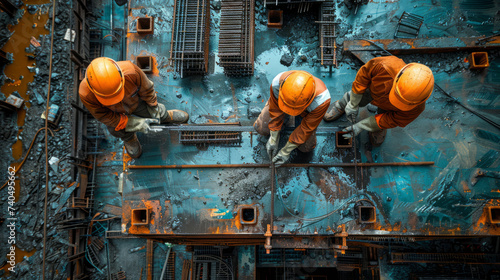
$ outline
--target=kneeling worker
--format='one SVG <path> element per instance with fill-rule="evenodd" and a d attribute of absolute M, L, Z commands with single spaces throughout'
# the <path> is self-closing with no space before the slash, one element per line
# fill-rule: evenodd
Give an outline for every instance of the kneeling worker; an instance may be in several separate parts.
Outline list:
<path fill-rule="evenodd" d="M 296 148 L 303 152 L 308 152 L 313 150 L 316 145 L 316 137 L 315 133 L 317 128 L 328 109 L 330 102 L 330 93 L 323 82 L 309 73 L 304 71 L 288 71 L 279 74 L 272 80 L 270 97 L 258 118 L 254 124 L 254 127 L 259 134 L 266 136 L 270 135 L 266 148 L 270 159 L 278 166 L 286 162 L 289 158 L 292 151 Z M 301 124 L 293 131 L 284 147 L 278 153 L 278 147 L 281 128 L 287 116 L 299 116 L 299 114 L 302 118 Z"/>
<path fill-rule="evenodd" d="M 344 94 L 343 98 L 335 102 L 332 109 L 324 116 L 324 121 L 332 121 L 339 118 L 346 112 L 347 119 L 355 124 L 344 129 L 346 139 L 356 136 L 363 130 L 369 131 L 370 140 L 373 146 L 380 146 L 384 141 L 387 129 L 399 126 L 404 127 L 416 119 L 425 110 L 425 103 L 433 91 L 434 79 L 431 69 L 420 63 L 411 63 L 407 64 L 402 60 L 394 56 L 379 57 L 372 59 L 358 70 L 352 89 Z M 369 102 L 378 107 L 377 115 L 355 122 L 360 107 L 366 106 Z"/>
<path fill-rule="evenodd" d="M 179 110 L 167 110 L 163 104 L 157 102 L 157 98 L 153 84 L 139 67 L 129 61 L 120 61 L 116 62 L 109 58 L 101 57 L 93 60 L 87 68 L 85 78 L 79 86 L 79 96 L 84 105 L 97 120 L 105 124 L 112 135 L 123 140 L 127 153 L 133 158 L 138 158 L 143 151 L 135 132 L 149 133 L 151 123 L 183 123 L 188 121 L 189 116 L 186 112 Z"/>

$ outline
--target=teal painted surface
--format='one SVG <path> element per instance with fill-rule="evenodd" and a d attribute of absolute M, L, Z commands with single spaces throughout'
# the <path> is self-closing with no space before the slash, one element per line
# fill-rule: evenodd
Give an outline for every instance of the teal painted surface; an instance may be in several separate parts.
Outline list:
<path fill-rule="evenodd" d="M 434 161 L 436 165 L 429 167 L 384 167 L 359 169 L 360 185 L 355 187 L 353 168 L 307 169 L 278 169 L 277 192 L 283 199 L 275 198 L 276 232 L 286 234 L 333 234 L 342 223 L 350 234 L 384 235 L 389 234 L 422 235 L 452 234 L 459 235 L 482 234 L 497 234 L 499 230 L 484 223 L 483 207 L 487 204 L 500 205 L 500 184 L 497 178 L 482 177 L 473 187 L 470 178 L 477 168 L 499 172 L 499 131 L 451 102 L 442 93 L 435 91 L 427 103 L 425 113 L 405 128 L 389 129 L 384 145 L 370 149 L 366 131 L 358 137 L 358 160 L 379 162 Z M 227 78 L 216 64 L 211 61 L 209 75 L 181 79 L 168 68 L 170 42 L 172 2 L 132 1 L 134 16 L 140 13 L 139 6 L 147 6 L 148 15 L 153 10 L 164 20 L 157 34 L 130 43 L 127 56 L 131 60 L 141 52 L 151 53 L 157 57 L 159 73 L 151 76 L 160 101 L 170 108 L 182 109 L 190 113 L 190 123 L 239 121 L 244 125 L 252 125 L 256 117 L 248 114 L 251 107 L 262 108 L 269 96 L 269 83 L 277 73 L 293 69 L 306 70 L 321 78 L 330 90 L 333 102 L 349 89 L 361 64 L 339 53 L 339 67 L 330 72 L 311 59 L 302 64 L 297 58 L 310 47 L 300 38 L 293 42 L 287 39 L 300 29 L 269 30 L 260 22 L 256 25 L 255 44 L 255 74 L 250 78 Z M 217 228 L 230 232 L 263 234 L 269 221 L 271 172 L 266 169 L 173 170 L 129 170 L 126 181 L 132 191 L 124 195 L 129 199 L 170 200 L 174 206 L 172 216 L 166 219 L 166 227 L 176 233 L 211 233 Z M 425 18 L 419 37 L 455 36 L 460 37 L 487 35 L 499 25 L 492 19 L 499 5 L 485 0 L 483 5 L 471 6 L 469 2 L 439 1 L 433 6 L 430 1 L 397 1 L 393 3 L 374 1 L 361 7 L 356 17 L 343 7 L 337 12 L 341 20 L 339 41 L 361 38 L 391 39 L 398 19 L 404 10 L 421 15 Z M 498 52 L 490 52 L 490 68 L 482 72 L 470 72 L 461 63 L 468 54 L 461 52 L 456 54 L 401 56 L 406 62 L 417 61 L 430 64 L 437 83 L 460 101 L 499 122 L 499 86 L 500 66 Z M 226 147 L 210 146 L 203 149 L 174 143 L 178 136 L 165 132 L 139 136 L 144 150 L 141 158 L 130 163 L 138 165 L 267 163 L 264 138 L 244 132 L 241 147 Z M 354 152 L 347 150 L 335 150 L 333 134 L 318 134 L 318 145 L 310 155 L 293 152 L 292 162 L 353 162 Z M 117 184 L 113 172 L 121 173 L 121 143 L 108 135 L 104 153 L 117 152 L 116 161 L 105 161 L 98 180 L 104 184 L 96 199 L 108 203 L 118 203 L 113 194 Z M 235 227 L 233 219 L 239 205 L 255 204 L 262 208 L 263 215 L 256 226 Z M 356 206 L 363 205 L 362 199 L 369 199 L 377 208 L 377 224 L 373 226 L 357 224 Z M 218 20 L 219 12 L 212 11 L 211 54 L 217 62 Z M 280 56 L 292 50 L 296 61 L 289 68 L 280 64 Z M 322 123 L 321 126 L 345 127 L 349 124 L 344 117 L 333 123 Z M 360 119 L 373 115 L 365 109 L 361 109 Z M 286 137 L 283 133 L 280 146 L 285 145 Z M 177 219 L 176 228 L 172 229 L 172 219 Z M 206 216 L 212 209 L 216 215 Z M 479 26 L 473 22 L 485 22 Z M 150 5 L 159 5 L 156 10 Z"/>

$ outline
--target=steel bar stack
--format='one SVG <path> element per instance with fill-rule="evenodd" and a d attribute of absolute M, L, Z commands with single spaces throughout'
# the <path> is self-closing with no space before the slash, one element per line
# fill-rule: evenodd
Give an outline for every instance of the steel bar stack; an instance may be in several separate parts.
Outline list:
<path fill-rule="evenodd" d="M 335 26 L 336 22 L 334 21 L 335 17 L 335 11 L 334 2 L 323 2 L 321 8 L 320 21 L 316 21 L 319 23 L 321 61 L 321 65 L 326 66 L 332 66 L 337 67 L 336 50 L 336 41 Z"/>
<path fill-rule="evenodd" d="M 401 16 L 399 20 L 398 25 L 395 32 L 394 38 L 417 38 L 421 27 L 423 23 L 424 19 L 422 16 L 417 15 L 405 12 Z"/>
<path fill-rule="evenodd" d="M 214 131 L 182 131 L 179 135 L 179 142 L 183 144 L 208 145 L 213 144 L 223 146 L 240 146 L 242 141 L 242 137 L 241 132 Z"/>
<path fill-rule="evenodd" d="M 222 0 L 221 5 L 220 30 L 219 41 L 219 65 L 223 67 L 226 75 L 231 76 L 244 76 L 253 75 L 254 69 L 254 44 L 255 14 L 254 12 L 255 0 Z"/>
<path fill-rule="evenodd" d="M 207 73 L 208 69 L 209 36 L 210 34 L 210 0 L 176 0 L 175 3 L 172 30 L 170 61 L 175 71 L 179 73 L 182 79 L 185 75 L 202 74 Z"/>

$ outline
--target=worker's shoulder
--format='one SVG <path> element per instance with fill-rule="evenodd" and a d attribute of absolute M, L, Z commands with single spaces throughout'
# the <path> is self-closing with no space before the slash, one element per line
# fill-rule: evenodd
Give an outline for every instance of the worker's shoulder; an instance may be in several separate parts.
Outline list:
<path fill-rule="evenodd" d="M 138 71 L 141 71 L 139 67 L 130 61 L 118 61 L 117 63 L 124 75 L 131 75 L 138 74 Z"/>
<path fill-rule="evenodd" d="M 384 70 L 392 75 L 396 75 L 398 71 L 406 65 L 406 64 L 403 60 L 395 56 L 388 56 L 384 57 L 380 57 L 374 58 L 370 61 L 373 67 L 383 71 Z"/>
<path fill-rule="evenodd" d="M 85 78 L 80 82 L 79 89 L 79 95 L 82 97 L 86 98 L 90 94 L 90 90 L 87 83 L 86 78 Z"/>
<path fill-rule="evenodd" d="M 327 88 L 325 83 L 319 78 L 315 76 L 313 76 L 315 83 L 316 91 L 318 92 L 322 92 L 326 90 Z"/>
<path fill-rule="evenodd" d="M 87 83 L 86 78 L 85 78 L 80 82 L 79 89 L 79 93 L 78 91 L 81 100 L 82 100 L 89 104 L 99 104 L 94 94 L 95 93 L 92 93 Z"/>
<path fill-rule="evenodd" d="M 405 62 L 401 59 L 395 56 L 383 56 L 381 57 L 376 57 L 370 60 L 373 61 L 371 62 L 387 64 L 390 63 L 396 63 L 400 64 Z"/>

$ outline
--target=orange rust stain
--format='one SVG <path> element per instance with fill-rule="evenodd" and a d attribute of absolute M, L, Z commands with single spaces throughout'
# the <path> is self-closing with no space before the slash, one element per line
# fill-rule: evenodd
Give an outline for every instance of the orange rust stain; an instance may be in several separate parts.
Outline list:
<path fill-rule="evenodd" d="M 15 160 L 19 160 L 21 157 L 23 152 L 22 141 L 18 139 L 12 146 L 12 155 L 14 159 Z"/>
<path fill-rule="evenodd" d="M 15 249 L 15 261 L 16 265 L 20 263 L 24 260 L 24 256 L 28 258 L 32 256 L 36 251 L 37 250 L 33 250 L 29 252 L 24 251 L 20 249 L 16 246 Z M 10 272 L 7 268 L 11 267 L 7 262 L 5 265 L 0 268 L 0 270 L 4 270 L 7 276 L 8 274 L 9 276 Z M 8 246 L 8 252 L 10 252 L 10 246 Z M 6 258 L 10 260 L 10 257 L 8 257 Z"/>
<path fill-rule="evenodd" d="M 456 135 L 454 136 L 458 136 L 458 135 L 460 131 L 457 129 L 456 130 Z"/>
<path fill-rule="evenodd" d="M 463 188 L 463 191 L 467 193 L 470 193 L 471 191 L 468 186 L 467 182 L 466 181 L 462 181 L 461 183 Z"/>
<path fill-rule="evenodd" d="M 128 164 L 132 159 L 128 154 L 123 146 L 123 170 L 124 172 L 127 168 Z"/>
<path fill-rule="evenodd" d="M 267 65 L 270 63 L 268 62 L 264 63 Z"/>

